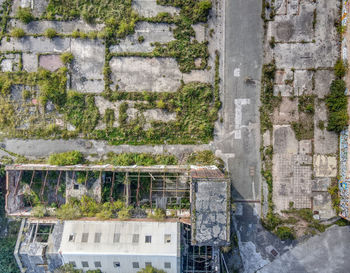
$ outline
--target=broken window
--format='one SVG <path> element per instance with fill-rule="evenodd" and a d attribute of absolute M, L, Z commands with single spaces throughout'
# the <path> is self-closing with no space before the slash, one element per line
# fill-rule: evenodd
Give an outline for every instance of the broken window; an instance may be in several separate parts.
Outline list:
<path fill-rule="evenodd" d="M 151 243 L 152 236 L 148 235 L 146 235 L 145 238 L 145 243 Z"/>
<path fill-rule="evenodd" d="M 164 265 L 165 270 L 166 269 L 170 269 L 171 267 L 171 263 L 169 262 L 165 262 Z"/>
<path fill-rule="evenodd" d="M 86 233 L 82 233 L 82 237 L 81 242 L 84 243 L 88 242 L 88 235 L 90 234 Z"/>
<path fill-rule="evenodd" d="M 94 264 L 96 268 L 102 267 L 101 264 L 101 262 L 99 261 L 95 261 Z"/>
<path fill-rule="evenodd" d="M 82 267 L 86 267 L 84 268 L 89 267 L 88 261 L 82 261 Z"/>
<path fill-rule="evenodd" d="M 114 233 L 113 243 L 119 243 L 120 241 L 120 233 Z"/>
<path fill-rule="evenodd" d="M 74 242 L 75 241 L 76 233 L 71 233 L 69 236 L 69 242 Z"/>
<path fill-rule="evenodd" d="M 70 264 L 74 267 L 76 267 L 76 262 L 74 261 L 69 261 L 69 265 Z"/>
<path fill-rule="evenodd" d="M 165 234 L 164 237 L 164 243 L 170 243 L 171 241 L 171 235 L 169 234 Z"/>
<path fill-rule="evenodd" d="M 74 190 L 78 190 L 79 189 L 79 185 L 78 184 L 74 184 Z"/>
<path fill-rule="evenodd" d="M 120 262 L 113 262 L 113 265 L 115 268 L 120 267 Z"/>
<path fill-rule="evenodd" d="M 38 224 L 36 232 L 36 236 L 35 241 L 37 242 L 44 243 L 48 242 L 49 236 L 52 232 L 54 225 L 52 224 Z"/>
<path fill-rule="evenodd" d="M 94 243 L 95 242 L 96 243 L 100 243 L 101 237 L 101 233 L 95 233 Z"/>
<path fill-rule="evenodd" d="M 152 267 L 152 263 L 150 262 L 145 262 L 145 267 L 149 266 Z"/>
<path fill-rule="evenodd" d="M 139 234 L 133 234 L 132 242 L 134 243 L 138 243 L 139 241 Z"/>
<path fill-rule="evenodd" d="M 139 268 L 139 263 L 138 262 L 134 262 L 132 263 L 133 267 L 134 268 Z"/>

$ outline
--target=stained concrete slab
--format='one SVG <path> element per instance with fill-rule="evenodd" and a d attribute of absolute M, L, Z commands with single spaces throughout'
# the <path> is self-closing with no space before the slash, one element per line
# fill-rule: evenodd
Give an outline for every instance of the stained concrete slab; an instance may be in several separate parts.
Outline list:
<path fill-rule="evenodd" d="M 165 92 L 174 92 L 181 86 L 182 73 L 179 71 L 178 66 L 175 60 L 171 58 L 152 58 L 130 57 L 113 57 L 110 62 L 110 66 L 112 71 L 112 75 L 111 77 L 115 87 L 116 83 L 121 90 L 130 91 L 142 91 Z"/>
<path fill-rule="evenodd" d="M 151 52 L 155 49 L 154 43 L 158 42 L 161 43 L 167 43 L 174 40 L 173 34 L 171 29 L 175 26 L 171 24 L 154 23 L 142 22 L 138 22 L 135 27 L 135 33 L 127 36 L 125 39 L 121 40 L 119 44 L 110 47 L 110 51 L 113 53 L 120 52 Z M 141 36 L 145 39 L 141 44 L 138 40 Z"/>
<path fill-rule="evenodd" d="M 71 53 L 73 54 L 74 58 L 72 65 L 72 74 L 71 76 L 72 88 L 80 92 L 90 93 L 89 92 L 99 93 L 104 91 L 104 85 L 103 70 L 105 59 L 105 48 L 101 40 L 77 39 L 71 39 Z"/>
<path fill-rule="evenodd" d="M 275 76 L 274 95 L 277 96 L 281 95 L 282 97 L 286 96 L 287 97 L 293 96 L 294 94 L 293 84 L 294 80 L 294 72 L 290 69 L 278 69 L 275 74 Z"/>
<path fill-rule="evenodd" d="M 327 190 L 326 192 L 321 192 L 313 193 L 313 200 L 312 198 L 313 204 L 313 211 L 317 213 L 321 220 L 325 219 L 329 219 L 334 217 L 337 216 L 335 212 L 332 207 L 332 200 L 330 195 Z"/>
<path fill-rule="evenodd" d="M 307 43 L 303 44 L 295 43 L 279 43 L 275 45 L 274 51 L 276 62 L 277 67 L 284 68 L 306 69 L 311 68 L 329 68 L 334 66 L 336 60 L 338 55 L 337 44 L 330 41 L 329 44 L 317 43 Z"/>
<path fill-rule="evenodd" d="M 330 86 L 331 82 L 335 79 L 335 75 L 334 75 L 333 71 L 329 70 L 319 70 L 315 72 L 315 88 L 314 92 L 316 96 L 317 95 L 318 98 L 325 98 L 325 97 L 330 91 Z"/>
<path fill-rule="evenodd" d="M 274 154 L 273 159 L 273 179 L 274 183 L 273 192 L 273 201 L 277 212 L 288 209 L 290 201 L 294 203 L 294 207 L 298 209 L 303 208 L 311 208 L 311 203 L 312 171 L 312 157 L 308 155 L 292 154 Z"/>
<path fill-rule="evenodd" d="M 303 140 L 299 141 L 299 154 L 312 154 L 312 141 L 310 140 Z"/>
<path fill-rule="evenodd" d="M 2 72 L 12 72 L 17 71 L 19 70 L 20 54 L 14 54 L 10 53 L 12 54 L 6 54 L 2 55 L 2 59 L 0 62 L 0 68 Z"/>
<path fill-rule="evenodd" d="M 298 110 L 298 98 L 294 98 L 294 99 L 286 97 L 282 97 L 282 102 L 281 102 L 279 107 L 274 108 L 273 120 L 275 124 L 281 124 L 279 125 L 285 124 L 289 124 L 294 121 L 294 122 L 298 121 L 299 117 Z"/>
<path fill-rule="evenodd" d="M 173 15 L 177 14 L 179 13 L 179 9 L 174 7 L 157 5 L 157 4 L 156 0 L 136 0 L 132 1 L 132 7 L 140 16 L 149 17 L 153 17 L 162 12 L 167 12 Z"/>
<path fill-rule="evenodd" d="M 12 8 L 10 14 L 10 16 L 15 16 L 19 7 L 26 8 L 30 8 L 32 13 L 35 17 L 39 17 L 42 15 L 43 15 L 47 8 L 49 1 L 50 0 L 13 0 Z"/>
<path fill-rule="evenodd" d="M 16 19 L 12 19 L 9 23 L 8 31 L 10 32 L 12 28 L 21 28 L 28 34 L 42 34 L 49 28 L 55 29 L 58 33 L 65 34 L 70 34 L 74 31 L 77 30 L 85 32 L 96 31 L 100 31 L 104 28 L 104 24 L 96 24 L 94 25 L 88 24 L 81 20 L 71 21 L 45 21 L 47 20 L 39 21 L 33 21 L 27 24 L 24 23 Z"/>
<path fill-rule="evenodd" d="M 325 128 L 327 127 L 327 119 L 328 121 L 327 112 L 327 108 L 324 101 L 316 100 L 315 106 L 314 137 L 314 152 L 317 154 L 336 154 L 338 150 L 338 137 L 336 133 L 328 131 L 325 129 L 320 129 L 319 126 L 321 120 L 324 124 Z"/>
<path fill-rule="evenodd" d="M 203 23 L 199 23 L 199 24 L 192 25 L 193 28 L 195 32 L 195 39 L 199 42 L 201 43 L 207 40 L 208 40 L 207 34 L 206 32 L 206 28 L 204 24 Z"/>
<path fill-rule="evenodd" d="M 64 65 L 61 59 L 60 55 L 54 54 L 50 55 L 46 54 L 44 55 L 40 55 L 39 58 L 39 66 L 43 68 L 52 72 L 53 72 L 60 68 L 64 66 Z"/>
<path fill-rule="evenodd" d="M 282 13 L 281 12 L 275 16 L 275 20 L 268 23 L 268 31 L 267 36 L 269 40 L 273 37 L 275 37 L 276 42 L 310 42 L 314 39 L 313 18 L 313 14 L 316 8 L 316 3 L 306 1 L 301 5 L 299 6 L 297 16 L 293 10 L 294 9 L 287 9 L 284 11 L 288 14 L 282 15 L 278 15 Z M 283 3 L 279 3 L 281 8 L 283 5 Z"/>
<path fill-rule="evenodd" d="M 36 54 L 24 53 L 22 54 L 22 58 L 23 70 L 24 70 L 28 72 L 36 72 L 38 68 L 38 57 Z"/>
<path fill-rule="evenodd" d="M 313 158 L 313 162 L 315 175 L 317 177 L 336 177 L 337 173 L 337 159 L 335 156 L 331 156 L 321 155 L 316 154 Z"/>
<path fill-rule="evenodd" d="M 279 154 L 277 153 L 284 154 L 297 154 L 298 152 L 298 142 L 295 136 L 295 134 L 293 130 L 290 125 L 274 125 L 273 128 L 273 141 L 274 153 Z"/>
<path fill-rule="evenodd" d="M 314 72 L 309 70 L 296 70 L 294 74 L 294 94 L 298 96 L 304 95 L 304 94 L 308 95 L 313 93 L 313 80 Z"/>
<path fill-rule="evenodd" d="M 41 53 L 54 52 L 59 53 L 69 51 L 71 42 L 71 38 L 60 38 L 58 37 L 51 39 L 44 37 L 39 37 L 35 38 L 35 37 L 28 36 L 19 39 L 15 38 L 10 38 L 8 42 L 6 38 L 3 38 L 1 41 L 0 51 L 17 51 L 37 53 Z"/>

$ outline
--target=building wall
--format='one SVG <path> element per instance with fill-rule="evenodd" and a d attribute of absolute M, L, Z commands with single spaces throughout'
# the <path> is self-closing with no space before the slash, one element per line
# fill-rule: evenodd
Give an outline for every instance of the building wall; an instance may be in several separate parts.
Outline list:
<path fill-rule="evenodd" d="M 146 266 L 146 263 L 152 263 L 152 266 L 158 269 L 162 269 L 168 273 L 180 273 L 180 258 L 172 256 L 153 256 L 127 255 L 113 255 L 79 254 L 62 254 L 64 263 L 75 262 L 76 268 L 86 270 L 101 269 L 102 272 L 107 273 L 117 272 L 130 273 L 136 273 Z M 133 262 L 137 262 L 140 268 L 133 268 Z M 88 267 L 83 267 L 81 262 L 88 262 Z M 95 267 L 95 262 L 100 262 L 102 267 Z M 170 268 L 165 268 L 165 263 L 170 263 Z M 121 265 L 118 267 L 114 267 L 117 262 Z"/>

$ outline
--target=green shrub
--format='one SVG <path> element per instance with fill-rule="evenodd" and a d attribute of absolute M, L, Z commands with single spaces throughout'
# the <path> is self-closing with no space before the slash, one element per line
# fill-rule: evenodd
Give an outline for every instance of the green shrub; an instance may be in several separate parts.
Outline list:
<path fill-rule="evenodd" d="M 47 28 L 49 29 L 46 29 L 44 34 L 47 38 L 51 39 L 57 36 L 57 34 L 58 34 L 56 30 L 52 28 Z"/>
<path fill-rule="evenodd" d="M 78 151 L 70 151 L 68 152 L 52 154 L 50 155 L 48 160 L 48 164 L 53 165 L 63 166 L 68 165 L 72 165 L 81 164 L 84 162 L 84 158 L 82 153 Z"/>
<path fill-rule="evenodd" d="M 24 37 L 26 33 L 25 32 L 22 28 L 16 28 L 18 27 L 12 29 L 10 34 L 11 36 L 16 38 L 20 38 Z"/>
<path fill-rule="evenodd" d="M 280 226 L 282 227 L 277 227 L 275 234 L 282 240 L 293 239 L 291 240 L 295 239 L 294 231 L 293 228 L 288 227 L 284 226 Z"/>
<path fill-rule="evenodd" d="M 47 212 L 45 207 L 42 205 L 36 205 L 33 209 L 32 214 L 34 217 L 38 217 L 40 218 L 45 216 Z"/>
<path fill-rule="evenodd" d="M 19 7 L 17 11 L 16 17 L 21 21 L 27 24 L 33 20 L 34 20 L 34 17 L 31 12 L 30 8 L 25 8 Z"/>
<path fill-rule="evenodd" d="M 61 207 L 56 210 L 56 216 L 58 219 L 65 220 L 71 220 L 81 218 L 82 216 L 80 209 L 78 205 L 72 202 L 68 202 L 68 203 L 61 205 Z"/>
<path fill-rule="evenodd" d="M 268 230 L 272 231 L 279 225 L 283 223 L 282 219 L 276 214 L 272 212 L 268 212 L 266 216 L 262 221 L 262 225 Z"/>
<path fill-rule="evenodd" d="M 144 36 L 139 36 L 138 38 L 138 42 L 141 43 L 143 43 L 145 39 Z"/>
<path fill-rule="evenodd" d="M 129 219 L 131 217 L 130 212 L 130 208 L 122 208 L 118 213 L 118 219 L 125 220 Z"/>
<path fill-rule="evenodd" d="M 154 209 L 154 213 L 150 212 L 148 215 L 148 218 L 159 220 L 163 220 L 167 217 L 166 216 L 165 210 L 159 208 L 155 208 L 157 209 Z"/>
<path fill-rule="evenodd" d="M 340 79 L 344 77 L 348 69 L 347 63 L 342 60 L 343 59 L 338 59 L 334 67 L 334 72 L 336 77 Z"/>
<path fill-rule="evenodd" d="M 69 52 L 64 52 L 66 53 L 62 53 L 60 57 L 62 61 L 65 65 L 72 63 L 72 62 L 74 58 L 73 54 Z"/>

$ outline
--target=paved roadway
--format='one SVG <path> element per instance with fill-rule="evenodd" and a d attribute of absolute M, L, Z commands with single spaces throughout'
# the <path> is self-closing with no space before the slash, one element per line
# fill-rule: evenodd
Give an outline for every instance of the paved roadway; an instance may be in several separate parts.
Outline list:
<path fill-rule="evenodd" d="M 217 133 L 214 143 L 217 150 L 221 151 L 220 155 L 225 158 L 231 175 L 233 188 L 233 197 L 237 207 L 237 212 L 233 220 L 233 224 L 236 228 L 239 241 L 240 253 L 243 265 L 243 272 L 249 273 L 257 270 L 270 263 L 275 257 L 270 251 L 275 250 L 275 254 L 280 255 L 287 251 L 291 245 L 291 242 L 282 242 L 262 227 L 260 221 L 260 192 L 261 186 L 260 163 L 260 132 L 259 111 L 260 81 L 263 58 L 263 22 L 261 18 L 261 1 L 255 0 L 225 0 L 225 35 L 224 68 L 223 120 L 223 126 L 217 128 Z M 249 77 L 254 80 L 256 84 L 248 84 L 244 81 Z"/>
<path fill-rule="evenodd" d="M 261 10 L 261 5 L 260 1 L 254 0 L 226 0 L 225 9 L 225 39 L 224 62 L 224 83 L 223 116 L 224 122 L 223 127 L 218 130 L 215 143 L 217 149 L 232 156 L 227 159 L 228 168 L 232 176 L 233 186 L 233 198 L 237 200 L 260 200 L 259 194 L 260 190 L 260 162 L 259 147 L 260 143 L 259 114 L 259 108 L 260 80 L 263 52 L 262 48 L 263 32 L 262 20 L 260 16 Z M 247 77 L 251 78 L 255 80 L 255 84 L 248 84 L 244 82 Z"/>

